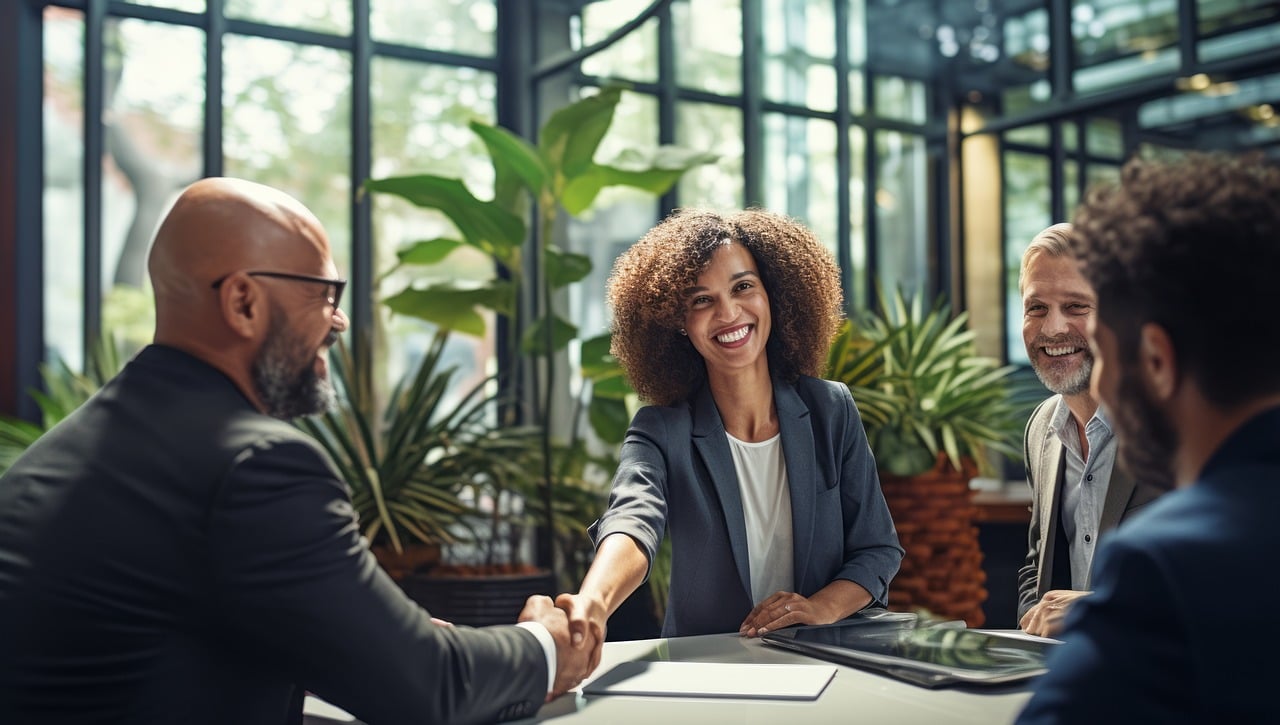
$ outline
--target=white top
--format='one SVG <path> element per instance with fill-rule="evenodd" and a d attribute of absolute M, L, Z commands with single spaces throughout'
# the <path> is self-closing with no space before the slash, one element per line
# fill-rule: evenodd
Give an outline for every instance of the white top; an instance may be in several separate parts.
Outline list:
<path fill-rule="evenodd" d="M 1091 588 L 1091 572 L 1103 506 L 1116 456 L 1117 442 L 1101 405 L 1085 426 L 1085 436 L 1088 442 L 1088 461 L 1082 455 L 1078 429 L 1065 401 L 1060 400 L 1051 424 L 1064 448 L 1065 464 L 1061 520 L 1069 547 L 1072 590 L 1087 590 Z"/>
<path fill-rule="evenodd" d="M 761 442 L 743 442 L 726 433 L 738 478 L 743 507 L 748 548 L 752 603 L 758 604 L 779 590 L 794 591 L 794 570 L 792 512 L 787 474 L 783 458 L 780 434 Z"/>

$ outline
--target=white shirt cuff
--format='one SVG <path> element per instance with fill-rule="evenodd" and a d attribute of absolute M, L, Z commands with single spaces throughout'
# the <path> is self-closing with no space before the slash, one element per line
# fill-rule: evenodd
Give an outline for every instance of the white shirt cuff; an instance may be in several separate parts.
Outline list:
<path fill-rule="evenodd" d="M 542 623 L 531 621 L 517 623 L 516 626 L 530 631 L 537 638 L 543 649 L 547 664 L 548 673 L 546 690 L 549 695 L 552 691 L 554 686 L 557 663 L 556 648 L 554 640 L 548 629 Z"/>

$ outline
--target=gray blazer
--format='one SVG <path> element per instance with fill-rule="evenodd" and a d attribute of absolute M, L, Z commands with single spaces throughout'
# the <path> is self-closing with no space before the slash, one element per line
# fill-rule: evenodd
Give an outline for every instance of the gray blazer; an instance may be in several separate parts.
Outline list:
<path fill-rule="evenodd" d="M 663 637 L 735 631 L 752 608 L 746 529 L 739 486 L 722 420 L 706 385 L 688 401 L 671 406 L 648 406 L 637 412 L 624 442 L 607 509 L 590 531 L 596 544 L 611 533 L 624 533 L 636 540 L 651 562 L 667 530 L 672 541 L 672 570 Z M 896 573 L 903 553 L 879 484 L 875 463 L 853 399 L 844 384 L 802 376 L 793 384 L 774 380 L 774 395 L 792 504 L 795 578 L 794 591 L 808 597 L 836 579 L 848 579 L 869 590 L 877 606 L 886 605 L 889 582 Z"/>
<path fill-rule="evenodd" d="M 1062 445 L 1050 424 L 1061 396 L 1056 394 L 1041 403 L 1030 417 L 1024 436 L 1024 457 L 1028 482 L 1032 492 L 1031 517 L 1028 535 L 1028 552 L 1023 566 L 1018 573 L 1019 619 L 1044 596 L 1052 583 L 1057 529 L 1061 513 L 1060 490 L 1064 482 L 1065 464 Z M 1101 545 L 1104 536 L 1121 522 L 1161 494 L 1162 490 L 1153 486 L 1137 483 L 1125 472 L 1118 460 L 1112 472 L 1100 517 L 1097 546 Z"/>

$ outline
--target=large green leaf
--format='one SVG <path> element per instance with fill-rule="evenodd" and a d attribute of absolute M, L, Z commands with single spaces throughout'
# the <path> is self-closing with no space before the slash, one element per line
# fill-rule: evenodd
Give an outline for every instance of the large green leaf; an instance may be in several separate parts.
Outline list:
<path fill-rule="evenodd" d="M 564 107 L 554 113 L 543 126 L 539 134 L 539 148 L 552 173 L 557 173 L 565 180 L 572 179 L 587 170 L 602 139 L 612 123 L 613 115 L 623 90 L 622 86 L 610 86 L 602 89 L 599 93 Z"/>
<path fill-rule="evenodd" d="M 466 245 L 462 242 L 455 239 L 445 238 L 436 238 L 412 243 L 396 251 L 399 265 L 418 265 L 427 266 L 437 264 L 446 258 L 457 249 Z"/>
<path fill-rule="evenodd" d="M 588 415 L 593 430 L 602 441 L 612 444 L 620 444 L 624 440 L 626 431 L 630 423 L 630 416 L 625 401 L 597 395 L 593 395 L 588 408 Z"/>
<path fill-rule="evenodd" d="M 590 257 L 581 254 L 565 252 L 552 245 L 548 245 L 545 249 L 543 260 L 547 277 L 547 284 L 553 289 L 558 289 L 587 277 L 592 269 L 592 263 Z"/>
<path fill-rule="evenodd" d="M 430 175 L 414 175 L 365 181 L 365 188 L 370 191 L 394 194 L 420 207 L 436 209 L 444 213 L 457 228 L 465 242 L 509 265 L 513 259 L 514 251 L 523 244 L 526 233 L 525 221 L 495 202 L 478 200 L 460 180 Z"/>
<path fill-rule="evenodd" d="M 483 141 L 491 158 L 495 171 L 495 182 L 494 201 L 506 209 L 515 211 L 520 190 L 525 190 L 536 199 L 547 185 L 550 175 L 545 163 L 537 148 L 524 139 L 503 128 L 472 120 L 470 127 Z"/>
<path fill-rule="evenodd" d="M 428 321 L 444 329 L 479 337 L 485 334 L 485 320 L 476 308 L 481 307 L 509 315 L 514 303 L 512 299 L 513 289 L 509 282 L 494 280 L 485 286 L 462 288 L 449 284 L 441 284 L 423 288 L 409 288 L 384 299 L 384 303 L 394 312 Z"/>
<path fill-rule="evenodd" d="M 547 317 L 543 316 L 533 323 L 526 331 L 521 342 L 521 351 L 526 354 L 541 356 L 547 355 L 546 334 Z M 577 327 L 558 316 L 552 316 L 553 323 L 552 350 L 557 351 L 565 348 L 577 335 Z"/>
<path fill-rule="evenodd" d="M 643 171 L 629 171 L 598 164 L 591 164 L 578 175 L 569 180 L 562 193 L 561 201 L 566 211 L 573 215 L 577 216 L 590 207 L 601 189 L 607 186 L 622 185 L 639 188 L 654 194 L 662 194 L 682 176 L 683 170 L 669 170 L 655 169 Z"/>

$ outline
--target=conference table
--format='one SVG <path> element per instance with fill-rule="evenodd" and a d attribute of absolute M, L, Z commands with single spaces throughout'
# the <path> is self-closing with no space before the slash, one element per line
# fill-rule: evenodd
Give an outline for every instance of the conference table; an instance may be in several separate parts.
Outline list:
<path fill-rule="evenodd" d="M 525 722 L 644 724 L 675 725 L 681 723 L 750 723 L 796 725 L 801 723 L 864 722 L 878 725 L 905 724 L 957 724 L 992 725 L 1011 722 L 1031 696 L 1027 684 L 1014 685 L 928 689 L 867 671 L 827 662 L 733 634 L 605 643 L 601 663 L 586 682 L 609 672 L 617 664 L 632 660 L 693 662 L 785 664 L 829 664 L 837 669 L 835 676 L 815 701 L 738 698 L 608 695 L 585 696 L 575 691 L 544 705 L 535 718 Z"/>
<path fill-rule="evenodd" d="M 544 705 L 529 722 L 584 723 L 623 725 L 679 725 L 685 723 L 759 723 L 763 725 L 799 725 L 809 723 L 871 723 L 875 725 L 939 725 L 956 724 L 995 725 L 1011 722 L 1031 696 L 1027 684 L 929 689 L 871 672 L 824 661 L 733 634 L 698 636 L 605 643 L 600 664 L 583 685 L 606 674 L 621 662 L 638 661 L 831 665 L 836 674 L 815 701 L 746 698 L 609 695 L 584 696 L 579 689 Z M 308 723 L 333 723 L 352 722 L 349 716 L 334 715 L 329 706 L 310 700 Z"/>

